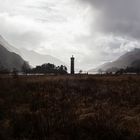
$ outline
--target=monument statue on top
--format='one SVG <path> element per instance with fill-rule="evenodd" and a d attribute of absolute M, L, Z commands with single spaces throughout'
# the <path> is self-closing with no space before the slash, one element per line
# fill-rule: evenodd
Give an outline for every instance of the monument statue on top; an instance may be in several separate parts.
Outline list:
<path fill-rule="evenodd" d="M 74 69 L 74 63 L 75 59 L 73 55 L 72 54 L 71 61 L 71 74 L 75 74 L 75 69 L 74 71 L 75 67 Z"/>

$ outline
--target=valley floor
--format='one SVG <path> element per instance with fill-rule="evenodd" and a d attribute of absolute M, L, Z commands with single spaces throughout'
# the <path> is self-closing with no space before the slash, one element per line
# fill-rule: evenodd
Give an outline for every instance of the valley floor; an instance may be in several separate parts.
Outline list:
<path fill-rule="evenodd" d="M 20 76 L 16 77 L 8 76 L 0 76 L 0 140 L 107 140 L 140 140 L 140 76 L 135 75 L 113 76 L 108 76 L 77 75 L 73 76 Z"/>

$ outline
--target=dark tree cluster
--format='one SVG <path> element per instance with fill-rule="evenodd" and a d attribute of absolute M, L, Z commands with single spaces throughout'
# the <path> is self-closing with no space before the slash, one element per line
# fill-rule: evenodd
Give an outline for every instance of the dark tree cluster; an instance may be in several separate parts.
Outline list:
<path fill-rule="evenodd" d="M 0 74 L 8 74 L 9 72 L 7 69 L 1 68 L 0 69 Z"/>
<path fill-rule="evenodd" d="M 121 69 L 116 72 L 116 74 L 123 74 L 132 73 L 139 74 L 140 72 L 140 68 L 136 67 L 128 67 L 125 69 Z"/>
<path fill-rule="evenodd" d="M 0 74 L 12 74 L 10 73 L 14 74 L 18 74 L 19 72 L 28 73 L 30 70 L 31 69 L 29 63 L 26 61 L 24 61 L 24 62 L 21 66 L 20 70 L 17 69 L 17 67 L 12 67 L 8 68 L 7 66 L 3 66 L 0 62 Z"/>
<path fill-rule="evenodd" d="M 9 70 L 3 67 L 0 67 L 0 74 L 8 74 L 13 73 L 11 74 L 16 75 L 20 72 L 24 74 L 29 74 L 27 73 L 32 74 L 67 74 L 67 67 L 62 65 L 60 66 L 56 66 L 53 64 L 49 64 L 51 63 L 44 64 L 40 66 L 36 66 L 35 68 L 31 68 L 28 63 L 29 62 L 24 62 L 22 66 L 20 71 L 19 71 L 15 68 L 14 68 L 11 70 Z"/>
<path fill-rule="evenodd" d="M 40 66 L 36 66 L 36 68 L 30 69 L 29 73 L 33 73 L 46 74 L 67 74 L 67 67 L 62 65 L 60 66 L 55 66 L 54 64 L 46 63 L 48 64 L 44 64 Z"/>

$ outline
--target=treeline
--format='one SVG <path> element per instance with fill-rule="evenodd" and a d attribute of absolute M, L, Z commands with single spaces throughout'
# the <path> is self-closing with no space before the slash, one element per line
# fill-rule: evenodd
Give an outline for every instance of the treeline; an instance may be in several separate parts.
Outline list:
<path fill-rule="evenodd" d="M 19 73 L 23 72 L 23 74 L 26 70 L 26 72 L 30 72 L 29 71 L 31 68 L 28 62 L 26 61 L 25 60 L 23 64 L 22 64 L 20 69 L 19 69 L 15 67 L 9 67 L 5 65 L 5 66 L 1 64 L 0 65 L 0 74 L 7 74 L 14 73 L 15 74 L 21 72 Z"/>
<path fill-rule="evenodd" d="M 10 71 L 2 67 L 0 67 L 0 74 L 6 74 L 10 73 Z"/>
<path fill-rule="evenodd" d="M 55 66 L 54 64 L 48 63 L 38 66 L 34 67 L 36 68 L 31 68 L 27 62 L 24 62 L 24 63 L 20 71 L 19 71 L 15 68 L 14 68 L 10 70 L 7 69 L 3 67 L 0 67 L 0 74 L 7 74 L 11 73 L 16 74 L 20 73 L 25 74 L 67 74 L 67 67 L 62 65 L 60 66 Z"/>
<path fill-rule="evenodd" d="M 118 68 L 113 67 L 104 72 L 103 70 L 99 70 L 99 72 L 98 70 L 99 74 L 104 74 L 102 73 L 107 74 L 117 74 L 115 75 L 120 74 L 140 74 L 140 67 L 133 67 L 129 66 L 131 67 L 121 68 L 120 69 Z"/>
<path fill-rule="evenodd" d="M 140 68 L 138 67 L 128 67 L 125 69 L 119 69 L 116 73 L 116 74 L 120 74 L 131 73 L 140 74 Z"/>
<path fill-rule="evenodd" d="M 26 73 L 26 72 L 31 73 L 48 74 L 52 74 L 50 73 L 55 74 L 67 74 L 67 67 L 62 65 L 60 66 L 55 66 L 54 64 L 46 63 L 48 64 L 44 64 L 40 66 L 36 66 L 35 68 L 31 69 L 28 70 L 27 68 L 27 71 L 23 71 Z"/>

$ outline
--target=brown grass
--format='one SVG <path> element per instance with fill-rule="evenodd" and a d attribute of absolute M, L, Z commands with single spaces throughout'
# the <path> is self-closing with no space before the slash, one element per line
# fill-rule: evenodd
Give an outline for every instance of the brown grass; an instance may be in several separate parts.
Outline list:
<path fill-rule="evenodd" d="M 140 76 L 132 76 L 128 75 L 124 76 L 82 76 L 20 76 L 15 78 L 8 76 L 0 76 L 0 140 L 69 140 L 136 140 L 140 140 Z"/>

